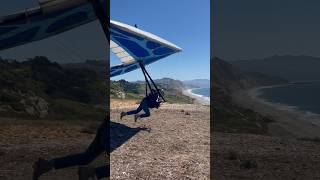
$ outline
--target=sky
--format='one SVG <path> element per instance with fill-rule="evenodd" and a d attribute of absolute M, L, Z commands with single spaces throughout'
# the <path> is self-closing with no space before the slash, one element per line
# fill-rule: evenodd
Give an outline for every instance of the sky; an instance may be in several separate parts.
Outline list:
<path fill-rule="evenodd" d="M 209 79 L 210 71 L 210 5 L 210 0 L 202 0 L 201 2 L 193 0 L 178 0 L 174 1 L 170 0 L 155 1 L 145 0 L 111 0 L 111 19 L 131 25 L 137 24 L 140 29 L 150 32 L 175 44 L 182 48 L 182 52 L 170 56 L 147 66 L 148 71 L 154 79 L 166 77 L 182 80 L 201 79 Z M 61 63 L 80 62 L 89 59 L 106 59 L 107 54 L 104 34 L 98 22 L 96 21 L 59 35 L 25 45 L 2 51 L 0 51 L 0 57 L 5 58 L 14 58 L 22 60 L 39 55 L 47 56 L 51 60 Z M 1 2 L 0 10 L 0 16 L 8 14 L 31 7 L 37 6 L 37 0 L 12 0 Z M 113 80 L 124 79 L 129 81 L 142 80 L 143 76 L 140 70 L 135 71 L 113 78 Z M 111 52 L 111 65 L 118 65 L 120 62 Z"/>
<path fill-rule="evenodd" d="M 209 79 L 210 71 L 210 1 L 208 0 L 202 0 L 201 2 L 193 0 L 164 0 L 160 1 L 150 0 L 137 0 L 133 1 L 129 0 L 111 0 L 111 19 L 131 25 L 137 24 L 138 28 L 154 34 L 171 42 L 182 48 L 182 52 L 175 54 L 151 64 L 146 67 L 153 79 L 165 77 L 182 80 L 200 79 L 202 78 Z M 141 70 L 137 70 L 120 76 L 113 79 L 119 79 L 123 78 L 129 80 L 144 79 Z M 113 55 L 111 58 L 111 65 L 119 64 L 120 61 Z"/>
<path fill-rule="evenodd" d="M 319 49 L 320 45 L 320 25 L 319 21 L 320 17 L 320 13 L 319 9 L 320 5 L 320 0 L 258 0 L 214 0 L 212 6 L 212 12 L 213 16 L 212 20 L 213 42 L 213 55 L 226 60 L 250 59 L 261 58 L 274 55 L 308 55 L 320 57 L 320 53 Z"/>

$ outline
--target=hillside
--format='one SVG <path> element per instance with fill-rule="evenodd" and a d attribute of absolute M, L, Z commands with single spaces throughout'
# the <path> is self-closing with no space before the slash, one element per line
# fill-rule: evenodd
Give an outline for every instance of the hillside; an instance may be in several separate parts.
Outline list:
<path fill-rule="evenodd" d="M 121 80 L 117 81 L 110 81 L 110 98 L 124 99 L 128 99 L 141 100 L 145 95 L 145 85 L 143 81 L 131 82 L 129 82 L 124 80 Z M 160 79 L 154 80 L 158 87 L 159 88 L 164 90 L 166 100 L 170 103 L 192 103 L 193 101 L 191 98 L 182 94 L 182 90 L 184 87 L 183 83 L 181 81 L 175 80 L 168 78 L 164 78 Z"/>
<path fill-rule="evenodd" d="M 233 65 L 241 69 L 246 71 L 257 72 L 263 73 L 267 75 L 279 77 L 286 79 L 290 81 L 301 81 L 320 80 L 320 58 L 318 57 L 309 56 L 301 55 L 300 56 L 284 55 L 280 56 L 278 55 L 267 57 L 268 58 L 258 59 L 240 60 L 229 62 Z"/>
<path fill-rule="evenodd" d="M 145 93 L 145 86 L 144 81 L 129 82 L 124 80 L 114 81 L 110 80 L 110 98 L 135 100 L 139 101 L 144 97 Z M 160 79 L 156 79 L 154 80 L 158 87 L 164 90 L 166 99 L 170 103 L 192 103 L 193 101 L 191 98 L 182 94 L 182 89 L 186 87 L 182 81 L 176 80 L 169 78 L 164 78 Z M 64 68 L 77 71 L 80 69 L 89 69 L 96 72 L 99 76 L 99 78 L 103 80 L 105 78 L 104 74 L 106 73 L 106 61 L 98 60 L 87 60 L 86 62 L 78 63 L 74 63 L 64 64 L 60 65 Z"/>
<path fill-rule="evenodd" d="M 286 83 L 287 81 L 281 78 L 265 74 L 258 72 L 250 71 L 252 72 L 246 71 L 244 71 L 233 64 L 230 63 L 218 58 L 214 58 L 212 62 L 213 70 L 212 69 L 213 75 L 213 81 L 215 85 L 223 87 L 230 89 L 236 89 L 240 88 L 241 89 L 250 88 L 258 86 L 262 86 L 269 85 Z"/>
<path fill-rule="evenodd" d="M 89 69 L 94 71 L 98 73 L 101 77 L 101 79 L 103 79 L 105 78 L 107 63 L 107 61 L 103 60 L 86 60 L 85 62 L 73 63 L 61 64 L 62 67 L 68 69 Z"/>
<path fill-rule="evenodd" d="M 248 73 L 241 70 L 235 67 L 231 64 L 223 60 L 218 58 L 214 58 L 211 62 L 212 70 L 211 78 L 213 79 L 213 86 L 214 122 L 214 131 L 232 133 L 246 133 L 263 134 L 267 133 L 267 123 L 273 120 L 259 114 L 254 111 L 250 109 L 240 107 L 235 105 L 232 100 L 232 94 L 240 90 L 244 90 L 255 87 L 260 86 L 278 84 L 287 82 L 283 79 L 271 77 L 263 74 L 257 73 Z"/>
<path fill-rule="evenodd" d="M 7 117 L 40 118 L 65 119 L 82 119 L 98 117 L 103 117 L 105 113 L 104 105 L 106 99 L 105 92 L 106 85 L 100 75 L 94 71 L 86 68 L 72 69 L 64 68 L 57 63 L 51 62 L 45 57 L 34 57 L 26 61 L 20 62 L 13 60 L 6 60 L 0 59 L 0 114 Z"/>

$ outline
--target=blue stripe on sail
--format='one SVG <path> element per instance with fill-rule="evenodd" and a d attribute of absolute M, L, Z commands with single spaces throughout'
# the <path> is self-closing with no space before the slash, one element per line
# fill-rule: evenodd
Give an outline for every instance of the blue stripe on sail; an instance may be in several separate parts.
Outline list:
<path fill-rule="evenodd" d="M 15 35 L 5 39 L 0 40 L 0 49 L 4 48 L 18 44 L 30 41 L 31 40 L 32 40 L 37 33 L 39 31 L 40 27 L 34 27 L 32 28 L 27 30 L 16 34 Z"/>
<path fill-rule="evenodd" d="M 17 27 L 0 27 L 0 36 L 9 32 L 13 30 L 19 28 Z"/>
<path fill-rule="evenodd" d="M 53 23 L 47 28 L 46 33 L 50 33 L 59 31 L 64 30 L 65 27 L 68 27 L 76 25 L 80 22 L 85 21 L 89 18 L 88 17 L 87 13 L 82 11 L 83 12 L 78 12 L 67 16 L 63 18 L 58 20 Z"/>
<path fill-rule="evenodd" d="M 131 52 L 132 52 L 134 56 L 141 58 L 141 57 L 145 57 L 150 55 L 147 50 L 146 50 L 137 43 L 133 41 L 121 38 L 115 37 L 114 38 L 115 40 L 119 42 L 119 44 L 123 46 Z"/>

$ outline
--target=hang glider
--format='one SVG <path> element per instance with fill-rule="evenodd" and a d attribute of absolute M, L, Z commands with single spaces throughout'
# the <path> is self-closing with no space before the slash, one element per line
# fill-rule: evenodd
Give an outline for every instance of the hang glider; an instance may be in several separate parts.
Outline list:
<path fill-rule="evenodd" d="M 119 58 L 122 63 L 121 65 L 111 67 L 110 72 L 110 77 L 116 76 L 130 72 L 139 68 L 142 70 L 145 80 L 146 85 L 145 92 L 147 97 L 148 91 L 148 87 L 151 92 L 153 88 L 156 90 L 164 102 L 166 101 L 163 95 L 147 71 L 144 65 L 147 65 L 157 61 L 170 55 L 181 51 L 181 48 L 157 36 L 147 32 L 138 29 L 136 25 L 133 27 L 126 24 L 115 21 L 110 21 L 110 48 L 113 53 Z"/>
<path fill-rule="evenodd" d="M 20 45 L 28 43 L 34 41 L 43 39 L 60 33 L 90 22 L 97 19 L 93 9 L 92 5 L 85 0 L 39 0 L 39 6 L 34 8 L 28 9 L 24 11 L 2 17 L 0 17 L 0 50 L 11 48 Z"/>
<path fill-rule="evenodd" d="M 110 44 L 111 51 L 119 58 L 122 64 L 117 66 L 111 67 L 110 72 L 111 77 L 123 74 L 134 70 L 140 68 L 140 64 L 147 65 L 170 55 L 181 51 L 181 48 L 157 36 L 147 32 L 141 30 L 137 28 L 126 24 L 110 20 L 110 35 L 111 39 Z"/>
<path fill-rule="evenodd" d="M 39 0 L 39 6 L 34 8 L 28 9 L 24 11 L 2 17 L 0 17 L 0 51 L 6 49 L 11 48 L 28 43 L 50 37 L 95 20 L 98 18 L 108 38 L 110 32 L 110 49 L 120 59 L 121 64 L 110 68 L 110 76 L 112 77 L 132 71 L 140 67 L 152 63 L 177 52 L 181 51 L 181 48 L 159 37 L 147 32 L 141 30 L 135 27 L 122 23 L 114 21 L 110 21 L 110 28 L 109 25 L 105 20 L 107 16 L 103 16 L 100 12 L 109 8 L 105 5 L 106 0 Z"/>

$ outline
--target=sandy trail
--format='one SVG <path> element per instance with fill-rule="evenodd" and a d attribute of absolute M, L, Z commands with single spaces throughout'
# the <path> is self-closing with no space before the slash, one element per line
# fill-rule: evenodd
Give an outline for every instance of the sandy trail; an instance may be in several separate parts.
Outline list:
<path fill-rule="evenodd" d="M 165 104 L 159 109 L 151 111 L 152 116 L 134 123 L 133 116 L 124 117 L 122 121 L 119 120 L 119 113 L 123 110 L 129 110 L 129 108 L 113 108 L 111 111 L 111 117 L 112 121 L 120 123 L 132 128 L 141 127 L 148 127 L 152 131 L 141 131 L 127 141 L 111 153 L 111 179 L 209 179 L 210 139 L 210 120 L 209 107 L 200 105 L 193 105 Z M 138 105 L 132 105 L 131 108 L 136 108 Z"/>

